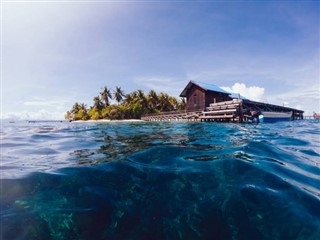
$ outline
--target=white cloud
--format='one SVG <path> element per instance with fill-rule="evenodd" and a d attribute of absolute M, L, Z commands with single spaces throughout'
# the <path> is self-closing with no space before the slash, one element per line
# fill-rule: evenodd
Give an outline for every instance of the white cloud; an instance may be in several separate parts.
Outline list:
<path fill-rule="evenodd" d="M 244 83 L 236 83 L 231 87 L 220 87 L 227 91 L 235 93 L 238 93 L 243 96 L 253 101 L 263 101 L 265 89 L 260 87 L 255 86 L 251 86 L 247 87 Z"/>
<path fill-rule="evenodd" d="M 11 112 L 3 113 L 1 117 L 1 119 L 5 119 L 24 120 L 63 120 L 64 118 L 64 112 L 54 112 L 43 109 L 41 109 L 37 111 L 27 111 L 15 112 Z"/>
<path fill-rule="evenodd" d="M 269 97 L 270 102 L 276 104 L 294 108 L 299 109 L 305 111 L 304 115 L 309 116 L 313 114 L 313 112 L 320 112 L 320 91 L 319 84 L 314 84 L 316 85 L 311 85 L 307 87 L 302 88 L 300 87 L 284 93 L 283 94 L 271 95 Z"/>
<path fill-rule="evenodd" d="M 254 86 L 247 86 L 242 83 L 237 83 L 230 87 L 220 87 L 230 92 L 239 93 L 244 96 L 254 101 L 259 101 L 297 109 L 305 111 L 303 116 L 309 116 L 313 114 L 313 112 L 320 112 L 320 86 L 317 82 L 317 84 L 305 86 L 305 85 L 294 88 L 289 91 L 286 91 L 282 93 L 264 95 L 265 89 L 260 87 Z"/>
<path fill-rule="evenodd" d="M 27 101 L 23 103 L 26 106 L 34 106 L 41 107 L 39 106 L 53 107 L 57 107 L 55 108 L 59 107 L 59 106 L 64 104 L 64 102 L 58 101 L 47 101 L 44 100 L 40 101 Z"/>
<path fill-rule="evenodd" d="M 29 120 L 59 120 L 64 119 L 64 115 L 71 107 L 73 103 L 75 98 L 70 96 L 66 97 L 52 96 L 45 97 L 39 96 L 31 96 L 26 99 L 22 99 L 16 102 L 13 107 L 8 107 L 8 104 L 2 102 L 2 110 L 1 119 L 6 119 Z"/>

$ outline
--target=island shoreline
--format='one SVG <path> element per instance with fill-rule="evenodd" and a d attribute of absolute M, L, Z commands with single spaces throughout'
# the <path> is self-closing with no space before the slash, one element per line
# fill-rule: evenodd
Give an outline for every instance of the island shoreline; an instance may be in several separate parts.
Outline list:
<path fill-rule="evenodd" d="M 69 122 L 78 123 L 107 123 L 112 122 L 110 123 L 125 122 L 145 122 L 144 120 L 138 119 L 125 119 L 117 120 L 103 119 L 99 119 L 97 120 L 79 120 L 71 121 Z"/>

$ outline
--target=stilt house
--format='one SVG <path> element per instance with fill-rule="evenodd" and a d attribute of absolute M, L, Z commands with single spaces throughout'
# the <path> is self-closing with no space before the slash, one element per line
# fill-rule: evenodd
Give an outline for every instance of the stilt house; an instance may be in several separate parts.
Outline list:
<path fill-rule="evenodd" d="M 233 98 L 232 94 L 215 85 L 212 84 L 202 83 L 194 81 L 190 81 L 188 84 L 181 93 L 179 97 L 185 97 L 186 99 L 186 106 L 187 112 L 196 112 L 205 111 L 205 110 L 207 106 L 208 108 L 211 103 L 216 103 L 220 102 L 229 101 L 233 99 Z"/>
<path fill-rule="evenodd" d="M 269 111 L 284 112 L 288 112 L 292 111 L 292 119 L 303 119 L 303 111 L 301 110 L 260 102 L 252 101 L 238 94 L 228 92 L 221 88 L 213 84 L 202 83 L 197 81 L 190 81 L 180 94 L 180 97 L 186 97 L 186 112 L 201 112 L 213 110 L 211 106 L 217 103 L 222 102 L 227 102 L 232 100 L 237 99 L 241 100 L 241 110 L 242 114 L 249 114 L 250 111 Z"/>
<path fill-rule="evenodd" d="M 269 116 L 274 115 L 279 119 L 279 116 L 286 116 L 287 120 L 303 119 L 303 113 L 304 111 L 296 109 L 260 102 L 252 101 L 244 97 L 239 94 L 231 93 L 213 84 L 202 83 L 197 81 L 190 81 L 180 94 L 180 97 L 186 97 L 186 112 L 164 113 L 143 116 L 142 119 L 148 121 L 174 121 L 178 120 L 197 121 L 207 121 L 230 122 L 245 122 L 252 121 L 261 117 L 262 113 L 268 112 Z"/>

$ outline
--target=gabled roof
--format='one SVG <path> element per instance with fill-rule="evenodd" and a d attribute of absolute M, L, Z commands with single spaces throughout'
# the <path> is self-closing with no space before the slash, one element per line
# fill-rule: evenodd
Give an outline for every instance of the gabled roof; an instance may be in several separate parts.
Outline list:
<path fill-rule="evenodd" d="M 213 84 L 203 83 L 196 81 L 190 81 L 188 84 L 181 93 L 180 96 L 181 97 L 186 97 L 186 96 L 187 91 L 192 87 L 190 86 L 195 85 L 205 90 L 206 91 L 212 91 L 222 93 L 229 95 L 232 94 L 228 92 L 217 86 Z"/>

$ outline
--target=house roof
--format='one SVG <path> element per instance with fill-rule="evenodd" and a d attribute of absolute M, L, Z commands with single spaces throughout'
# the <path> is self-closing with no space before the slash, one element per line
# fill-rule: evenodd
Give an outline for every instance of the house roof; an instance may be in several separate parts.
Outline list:
<path fill-rule="evenodd" d="M 188 84 L 181 93 L 180 96 L 181 97 L 186 97 L 187 90 L 188 91 L 191 87 L 192 85 L 196 85 L 201 88 L 205 90 L 206 91 L 211 91 L 223 93 L 228 95 L 232 94 L 228 92 L 217 86 L 213 84 L 203 83 L 196 81 L 190 81 Z"/>
<path fill-rule="evenodd" d="M 229 93 L 231 94 L 230 97 L 234 99 L 238 99 L 240 96 L 240 99 L 245 100 L 249 100 L 249 99 L 237 93 Z"/>

